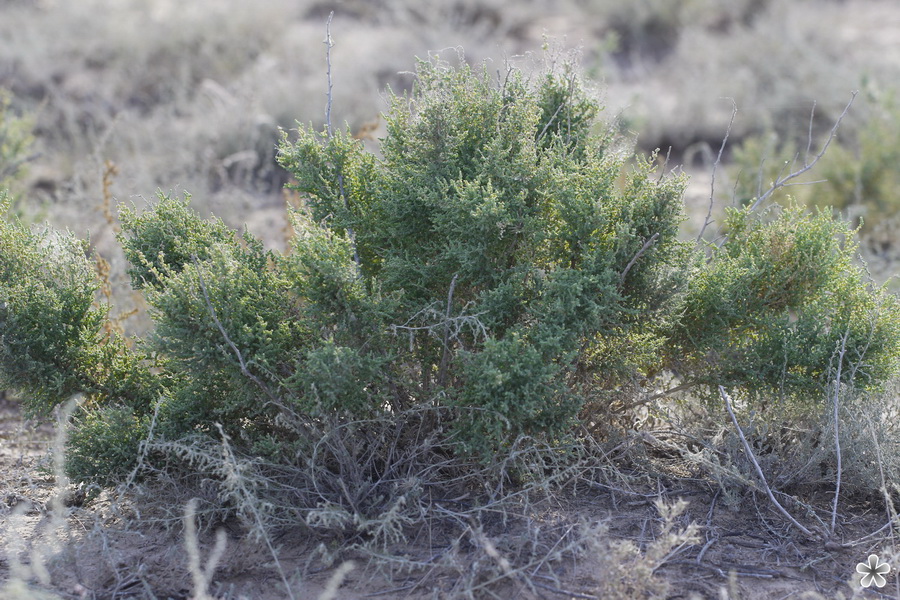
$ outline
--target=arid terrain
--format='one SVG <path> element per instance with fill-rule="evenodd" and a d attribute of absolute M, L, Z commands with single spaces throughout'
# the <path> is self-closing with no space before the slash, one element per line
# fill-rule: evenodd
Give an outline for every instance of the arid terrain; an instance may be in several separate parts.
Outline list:
<path fill-rule="evenodd" d="M 496 0 L 364 0 L 247 2 L 202 0 L 184 5 L 173 0 L 8 0 L 0 5 L 0 88 L 10 99 L 5 119 L 25 126 L 29 139 L 20 161 L 0 182 L 13 195 L 13 212 L 29 223 L 47 223 L 89 238 L 91 248 L 109 262 L 110 292 L 126 333 L 142 336 L 151 326 L 142 301 L 128 286 L 124 257 L 115 242 L 118 203 L 143 207 L 159 190 L 191 194 L 195 208 L 258 235 L 270 248 L 286 247 L 289 176 L 275 161 L 276 143 L 302 123 L 323 127 L 327 100 L 333 100 L 333 117 L 374 150 L 384 130 L 385 89 L 410 90 L 416 57 L 441 52 L 501 71 L 507 60 L 523 66 L 578 53 L 587 79 L 604 100 L 606 116 L 646 154 L 658 148 L 660 168 L 690 174 L 683 236 L 690 239 L 738 199 L 738 184 L 764 176 L 746 172 L 766 140 L 787 141 L 815 156 L 853 97 L 833 143 L 857 158 L 866 126 L 885 131 L 899 157 L 900 5 L 893 0 L 735 0 L 727 8 L 710 1 L 531 0 L 512 4 Z M 847 412 L 860 426 L 846 452 L 872 432 L 858 459 L 870 481 L 868 492 L 842 497 L 830 529 L 834 491 L 827 460 L 809 451 L 809 480 L 779 498 L 815 535 L 804 535 L 777 510 L 746 460 L 737 468 L 722 450 L 731 424 L 725 411 L 693 428 L 678 406 L 652 406 L 642 415 L 641 432 L 605 446 L 569 473 L 476 523 L 466 497 L 435 501 L 449 515 L 377 557 L 288 526 L 271 537 L 251 536 L 239 521 L 207 519 L 194 536 L 184 516 L 193 494 L 147 480 L 107 490 L 70 484 L 54 464 L 52 448 L 62 435 L 55 423 L 26 420 L 15 393 L 0 398 L 0 599 L 281 599 L 297 599 L 429 598 L 701 598 L 705 599 L 900 598 L 900 523 L 890 501 L 898 491 L 886 477 L 900 464 L 896 398 L 883 397 L 873 413 Z M 880 284 L 897 274 L 900 202 L 874 209 L 849 200 L 841 210 L 876 228 L 860 245 L 869 270 Z M 820 440 L 797 433 L 784 448 L 757 448 L 776 483 L 785 466 Z M 856 567 L 874 553 L 891 565 L 886 587 L 861 588 Z M 816 182 L 826 177 L 811 169 L 793 190 L 801 201 L 816 204 Z M 9 134 L 0 117 L 0 161 L 7 161 Z M 326 65 L 326 22 L 333 10 L 331 62 Z M 214 559 L 217 532 L 224 532 L 225 547 Z"/>

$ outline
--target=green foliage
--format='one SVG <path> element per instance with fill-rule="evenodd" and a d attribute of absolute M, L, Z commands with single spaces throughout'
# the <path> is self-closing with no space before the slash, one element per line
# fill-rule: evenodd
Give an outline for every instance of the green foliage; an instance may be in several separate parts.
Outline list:
<path fill-rule="evenodd" d="M 826 182 L 810 196 L 810 202 L 818 206 L 831 206 L 850 213 L 852 217 L 862 216 L 864 229 L 884 219 L 899 216 L 900 206 L 896 194 L 900 179 L 896 166 L 900 160 L 900 124 L 900 102 L 894 93 L 881 98 L 872 96 L 868 99 L 873 106 L 873 114 L 857 134 L 855 143 L 840 143 L 824 160 L 822 175 Z"/>
<path fill-rule="evenodd" d="M 152 400 L 157 383 L 144 367 L 142 355 L 127 348 L 123 340 L 103 327 L 108 312 L 94 302 L 99 283 L 91 263 L 85 255 L 87 245 L 71 236 L 48 230 L 30 230 L 15 219 L 3 220 L 0 224 L 0 326 L 2 333 L 0 348 L 0 385 L 24 392 L 26 406 L 33 414 L 48 415 L 52 408 L 77 393 L 110 399 L 143 410 Z M 0 212 L 9 211 L 9 200 L 0 197 Z"/>
<path fill-rule="evenodd" d="M 15 115 L 11 108 L 11 96 L 6 92 L 0 89 L 0 189 L 7 187 L 11 181 L 18 176 L 27 162 L 33 158 L 28 155 L 33 141 L 32 131 L 33 127 L 32 119 Z"/>
<path fill-rule="evenodd" d="M 79 411 L 74 418 L 72 430 L 68 442 L 68 450 L 66 458 L 66 472 L 75 481 L 89 481 L 102 485 L 113 485 L 124 480 L 137 468 L 139 458 L 142 454 L 141 443 L 147 437 L 149 419 L 138 417 L 132 409 L 126 406 L 108 405 L 95 410 Z"/>
<path fill-rule="evenodd" d="M 425 438 L 445 451 L 489 461 L 523 436 L 550 442 L 563 440 L 579 420 L 595 424 L 609 422 L 640 399 L 633 391 L 657 387 L 673 373 L 701 392 L 719 384 L 742 388 L 762 406 L 769 397 L 818 399 L 840 360 L 845 382 L 874 389 L 895 371 L 900 346 L 895 298 L 868 286 L 852 263 L 851 231 L 823 213 L 808 215 L 796 209 L 763 216 L 737 210 L 728 217 L 728 240 L 705 255 L 679 238 L 685 180 L 655 173 L 655 157 L 634 160 L 609 127 L 595 121 L 600 109 L 568 68 L 529 78 L 513 69 L 498 81 L 485 71 L 434 60 L 419 63 L 416 87 L 410 96 L 394 96 L 378 158 L 347 133 L 301 131 L 295 142 L 284 137 L 278 156 L 308 204 L 291 215 L 294 232 L 289 253 L 269 252 L 251 234 L 237 235 L 218 220 L 201 220 L 184 200 L 163 195 L 141 215 L 122 208 L 123 243 L 133 285 L 145 294 L 156 328 L 135 350 L 104 330 L 105 311 L 93 300 L 98 286 L 84 247 L 69 237 L 31 232 L 15 222 L 3 224 L 0 259 L 3 327 L 2 373 L 9 384 L 29 392 L 35 407 L 46 410 L 72 393 L 87 393 L 71 442 L 69 470 L 78 479 L 109 483 L 133 471 L 140 441 L 151 429 L 159 439 L 145 460 L 191 468 L 188 447 L 226 441 L 232 455 L 265 462 L 282 475 L 309 468 L 315 501 L 387 511 L 374 491 L 391 458 L 372 449 L 402 455 Z M 175 463 L 165 463 L 165 448 L 179 448 Z M 390 439 L 393 424 L 410 437 Z"/>
<path fill-rule="evenodd" d="M 414 98 L 393 97 L 380 161 L 376 163 L 346 136 L 302 133 L 297 142 L 281 146 L 281 163 L 297 177 L 297 189 L 309 195 L 313 216 L 337 235 L 353 230 L 360 289 L 375 289 L 395 300 L 386 321 L 408 335 L 409 343 L 394 348 L 405 372 L 412 368 L 420 382 L 407 393 L 423 400 L 438 391 L 462 411 L 456 430 L 466 446 L 486 455 L 520 434 L 558 435 L 568 429 L 584 400 L 566 385 L 603 334 L 631 337 L 657 328 L 649 315 L 664 323 L 684 270 L 687 248 L 677 241 L 683 180 L 651 178 L 651 162 L 638 164 L 621 189 L 616 185 L 628 159 L 605 128 L 596 133 L 598 107 L 571 72 L 547 73 L 535 86 L 514 70 L 498 85 L 487 73 L 434 61 L 420 63 Z"/>
<path fill-rule="evenodd" d="M 211 247 L 217 243 L 234 243 L 234 233 L 219 220 L 204 221 L 188 208 L 189 196 L 184 200 L 161 194 L 152 214 L 138 215 L 124 206 L 120 211 L 123 234 L 120 238 L 126 257 L 131 265 L 128 271 L 135 289 L 160 285 L 162 277 L 179 273 L 186 264 L 196 259 L 207 260 Z"/>
<path fill-rule="evenodd" d="M 547 360 L 540 350 L 513 333 L 499 340 L 487 339 L 482 351 L 463 356 L 463 379 L 465 384 L 461 390 L 458 403 L 461 409 L 457 430 L 462 434 L 464 446 L 486 456 L 495 449 L 497 441 L 506 439 L 511 431 L 529 436 L 558 435 L 569 425 L 580 407 L 579 399 L 562 385 L 559 365 Z"/>
<path fill-rule="evenodd" d="M 754 398 L 820 398 L 837 371 L 837 359 L 841 360 L 842 381 L 864 389 L 885 382 L 896 370 L 900 347 L 900 307 L 895 296 L 867 284 L 863 270 L 852 263 L 856 247 L 850 240 L 852 233 L 845 224 L 822 211 L 810 216 L 798 208 L 790 208 L 766 218 L 744 209 L 730 211 L 727 223 L 729 238 L 693 276 L 686 296 L 684 312 L 673 337 L 673 359 L 688 378 L 708 386 L 714 393 L 716 385 L 741 386 Z"/>

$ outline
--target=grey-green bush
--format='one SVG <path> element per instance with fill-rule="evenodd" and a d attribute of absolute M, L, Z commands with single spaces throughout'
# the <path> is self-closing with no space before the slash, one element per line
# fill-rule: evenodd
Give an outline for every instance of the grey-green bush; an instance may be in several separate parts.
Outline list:
<path fill-rule="evenodd" d="M 850 385 L 876 387 L 897 369 L 899 323 L 896 299 L 868 286 L 850 260 L 853 250 L 846 227 L 827 215 L 788 211 L 780 215 L 732 214 L 727 242 L 707 253 L 679 239 L 684 179 L 655 173 L 654 160 L 634 159 L 612 129 L 596 119 L 601 110 L 570 67 L 530 77 L 514 69 L 500 75 L 434 60 L 419 62 L 414 92 L 392 97 L 380 156 L 372 155 L 346 131 L 316 133 L 302 126 L 295 141 L 285 134 L 278 155 L 307 204 L 292 213 L 294 236 L 288 253 L 270 252 L 250 234 L 238 236 L 216 220 L 201 220 L 183 199 L 165 196 L 141 216 L 123 209 L 121 241 L 131 265 L 132 285 L 145 293 L 156 328 L 134 349 L 103 329 L 105 310 L 93 304 L 97 286 L 84 247 L 64 236 L 34 233 L 13 221 L 0 224 L 1 374 L 5 383 L 25 391 L 34 407 L 45 410 L 76 392 L 87 393 L 70 440 L 70 472 L 76 479 L 109 483 L 132 474 L 138 455 L 157 468 L 192 469 L 188 444 L 227 440 L 231 453 L 273 468 L 273 481 L 290 481 L 293 502 L 387 511 L 397 457 L 444 460 L 448 453 L 488 462 L 524 436 L 551 442 L 568 437 L 577 422 L 610 423 L 641 399 L 632 391 L 653 388 L 674 373 L 701 395 L 719 383 L 744 390 L 762 407 L 771 396 L 805 407 L 823 394 L 834 365 L 835 343 L 845 335 L 847 369 L 858 367 Z M 152 425 L 156 443 L 136 449 Z M 426 440 L 441 452 L 405 447 Z M 183 460 L 163 454 L 175 443 Z"/>

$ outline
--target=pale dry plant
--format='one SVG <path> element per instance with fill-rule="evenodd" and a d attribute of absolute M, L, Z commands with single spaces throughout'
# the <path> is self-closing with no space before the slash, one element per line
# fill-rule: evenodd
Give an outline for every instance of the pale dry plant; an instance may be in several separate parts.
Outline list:
<path fill-rule="evenodd" d="M 50 587 L 52 580 L 49 563 L 64 550 L 68 531 L 68 510 L 63 499 L 68 492 L 69 482 L 64 469 L 64 451 L 70 417 L 77 406 L 80 397 L 74 397 L 55 410 L 56 420 L 56 429 L 51 452 L 54 481 L 53 491 L 47 507 L 49 520 L 45 525 L 37 524 L 26 534 L 25 503 L 19 505 L 7 521 L 6 536 L 6 551 L 10 572 L 9 579 L 0 586 L 0 597 L 11 600 L 57 600 L 59 596 L 33 586 L 32 581 L 43 587 Z M 23 555 L 27 557 L 26 561 L 21 560 Z M 23 533 L 31 539 L 26 540 Z"/>
<path fill-rule="evenodd" d="M 602 523 L 591 525 L 584 532 L 585 552 L 592 556 L 591 563 L 597 566 L 596 573 L 603 573 L 598 577 L 596 594 L 601 598 L 622 598 L 627 597 L 666 598 L 670 583 L 657 573 L 661 568 L 699 542 L 699 527 L 693 522 L 683 526 L 678 522 L 689 504 L 681 499 L 669 504 L 659 496 L 654 504 L 661 521 L 657 534 L 643 549 L 631 540 L 610 540 L 607 526 Z"/>
<path fill-rule="evenodd" d="M 185 547 L 188 557 L 188 568 L 190 572 L 194 588 L 193 600 L 213 600 L 208 591 L 213 576 L 226 547 L 227 541 L 225 531 L 221 529 L 217 530 L 215 544 L 207 559 L 205 566 L 201 564 L 201 559 L 195 519 L 196 513 L 196 499 L 192 499 L 185 507 L 184 520 L 184 527 Z"/>
<path fill-rule="evenodd" d="M 895 482 L 897 478 L 896 461 L 900 459 L 897 455 L 896 444 L 897 435 L 890 425 L 897 423 L 897 412 L 898 407 L 896 382 L 895 387 L 882 397 L 890 397 L 888 402 L 893 414 L 886 411 L 882 412 L 882 419 L 874 420 L 868 412 L 862 414 L 859 423 L 864 422 L 871 441 L 870 463 L 873 454 L 880 478 L 880 491 L 884 504 L 884 508 L 887 521 L 885 525 L 872 533 L 854 542 L 855 547 L 864 542 L 867 544 L 867 553 L 873 549 L 873 542 L 880 545 L 880 556 L 895 568 L 900 560 L 900 514 L 897 510 L 896 500 L 900 495 L 900 486 Z M 895 573 L 893 586 L 896 593 L 896 597 L 900 597 L 900 580 Z M 884 453 L 886 448 L 890 454 Z"/>
<path fill-rule="evenodd" d="M 860 87 L 860 72 L 870 73 L 873 79 L 889 81 L 896 77 L 896 66 L 876 55 L 864 61 L 862 48 L 871 45 L 870 40 L 848 41 L 855 23 L 878 27 L 877 17 L 867 12 L 848 15 L 848 6 L 838 3 L 772 2 L 750 22 L 723 29 L 703 24 L 702 20 L 685 23 L 671 51 L 659 63 L 645 64 L 644 71 L 635 83 L 618 82 L 623 76 L 611 68 L 607 74 L 613 106 L 628 104 L 626 115 L 641 130 L 641 146 L 648 148 L 673 146 L 682 152 L 693 144 L 707 144 L 712 152 L 730 118 L 730 105 L 721 102 L 720 98 L 733 98 L 741 110 L 741 117 L 734 123 L 732 137 L 737 141 L 762 130 L 774 128 L 801 146 L 805 143 L 807 132 L 805 118 L 814 99 L 820 102 L 816 123 L 816 134 L 824 133 L 840 112 L 847 92 Z M 847 37 L 837 35 L 837 31 L 847 31 Z"/>

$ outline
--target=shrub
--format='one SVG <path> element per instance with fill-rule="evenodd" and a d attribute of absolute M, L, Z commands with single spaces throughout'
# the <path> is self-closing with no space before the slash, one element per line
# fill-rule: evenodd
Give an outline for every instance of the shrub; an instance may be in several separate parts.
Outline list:
<path fill-rule="evenodd" d="M 802 404 L 811 399 L 822 399 L 837 369 L 838 349 L 842 348 L 842 381 L 862 389 L 879 387 L 895 372 L 900 351 L 900 313 L 896 297 L 867 283 L 864 271 L 854 264 L 856 249 L 849 227 L 823 210 L 811 215 L 795 207 L 755 216 L 749 209 L 731 210 L 726 225 L 730 232 L 728 239 L 694 275 L 685 294 L 684 311 L 671 339 L 672 359 L 687 380 L 715 389 L 716 384 L 742 387 L 756 400 L 789 399 Z"/>
<path fill-rule="evenodd" d="M 825 214 L 732 212 L 728 240 L 705 255 L 679 239 L 684 179 L 654 174 L 654 158 L 635 160 L 610 128 L 595 121 L 600 109 L 569 67 L 530 78 L 513 68 L 497 81 L 486 71 L 434 60 L 420 62 L 413 94 L 393 97 L 379 158 L 346 133 L 301 129 L 295 142 L 285 135 L 278 156 L 308 204 L 291 215 L 295 234 L 288 254 L 267 251 L 251 234 L 237 235 L 218 221 L 197 218 L 185 200 L 164 196 L 141 216 L 123 208 L 121 241 L 131 265 L 132 285 L 145 293 L 157 328 L 134 349 L 103 327 L 106 311 L 94 301 L 97 284 L 83 245 L 67 236 L 30 231 L 14 221 L 0 225 L 0 321 L 4 329 L 0 371 L 6 382 L 29 393 L 34 409 L 46 410 L 75 392 L 87 394 L 70 443 L 69 469 L 76 479 L 110 483 L 132 473 L 139 455 L 156 468 L 200 470 L 212 460 L 200 450 L 221 442 L 229 459 L 260 475 L 260 489 L 282 489 L 311 526 L 331 514 L 347 526 L 399 510 L 398 489 L 409 499 L 423 491 L 414 466 L 433 461 L 430 472 L 445 469 L 447 454 L 489 463 L 525 438 L 551 443 L 567 437 L 578 420 L 603 425 L 644 400 L 636 391 L 656 387 L 673 373 L 701 392 L 718 384 L 744 388 L 761 405 L 773 395 L 803 408 L 823 391 L 842 339 L 849 384 L 875 388 L 894 371 L 899 353 L 897 300 L 869 287 L 849 261 L 854 249 L 845 226 Z M 229 497 L 231 462 L 221 468 L 223 497 Z M 136 448 L 151 430 L 155 439 Z"/>
<path fill-rule="evenodd" d="M 460 410 L 456 431 L 465 445 L 486 455 L 520 434 L 558 435 L 568 429 L 584 400 L 571 386 L 598 340 L 653 332 L 672 308 L 688 250 L 677 238 L 681 214 L 682 179 L 652 179 L 650 162 L 640 162 L 620 190 L 616 185 L 629 157 L 605 129 L 595 130 L 598 109 L 571 72 L 550 73 L 533 85 L 515 71 L 497 86 L 488 73 L 434 61 L 419 63 L 417 88 L 413 98 L 393 96 L 381 161 L 377 161 L 345 132 L 330 136 L 302 130 L 297 143 L 283 143 L 279 160 L 297 179 L 296 189 L 309 197 L 310 217 L 335 235 L 349 235 L 362 284 L 396 299 L 387 321 L 409 338 L 395 345 L 398 362 L 417 373 L 417 385 L 407 393 L 421 402 L 436 394 Z"/>
<path fill-rule="evenodd" d="M 26 163 L 34 158 L 28 155 L 33 141 L 32 132 L 33 124 L 29 118 L 14 114 L 10 95 L 0 89 L 0 186 L 8 186 L 10 181 L 18 176 Z"/>
<path fill-rule="evenodd" d="M 151 405 L 160 381 L 150 373 L 147 356 L 138 350 L 131 350 L 112 328 L 103 327 L 108 311 L 94 300 L 99 284 L 93 265 L 86 256 L 86 244 L 71 236 L 46 229 L 32 231 L 13 218 L 0 226 L 0 321 L 3 333 L 0 348 L 0 385 L 23 391 L 26 405 L 32 414 L 45 416 L 57 405 L 76 393 L 88 394 L 87 404 L 119 402 L 145 412 Z M 0 196 L 0 211 L 7 212 L 10 206 L 9 200 Z"/>

